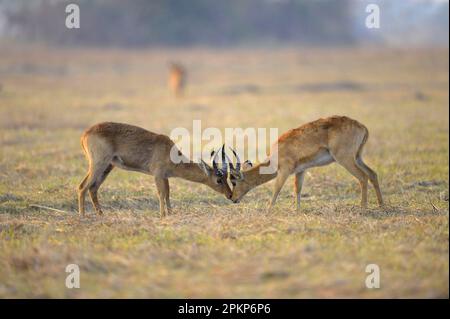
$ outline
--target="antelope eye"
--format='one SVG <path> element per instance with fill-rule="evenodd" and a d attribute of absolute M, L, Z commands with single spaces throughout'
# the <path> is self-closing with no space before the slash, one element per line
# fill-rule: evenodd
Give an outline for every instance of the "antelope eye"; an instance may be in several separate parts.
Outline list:
<path fill-rule="evenodd" d="M 218 184 L 222 184 L 222 180 L 221 179 L 217 179 L 217 182 Z"/>

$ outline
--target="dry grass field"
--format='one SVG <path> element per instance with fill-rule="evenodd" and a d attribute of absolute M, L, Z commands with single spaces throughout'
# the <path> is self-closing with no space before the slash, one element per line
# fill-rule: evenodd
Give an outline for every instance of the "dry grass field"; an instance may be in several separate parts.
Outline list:
<path fill-rule="evenodd" d="M 448 189 L 449 157 L 449 95 L 448 50 L 348 49 L 230 49 L 140 50 L 48 49 L 40 47 L 3 46 L 0 53 L 0 298 L 129 298 L 229 297 L 284 298 L 384 298 L 449 297 L 449 218 Z M 174 214 L 164 219 L 159 219 L 158 202 L 153 177 L 114 169 L 98 193 L 106 215 L 95 218 L 91 205 L 87 207 L 90 218 L 82 219 L 77 215 L 76 188 L 88 168 L 78 140 L 83 130 L 96 122 L 108 120 L 135 124 L 156 132 L 168 134 L 176 127 L 192 128 L 193 119 L 201 119 L 203 127 L 278 127 L 280 133 L 309 121 L 334 114 L 351 116 L 369 127 L 370 137 L 365 150 L 365 161 L 377 171 L 387 205 L 383 208 L 377 208 L 373 188 L 369 189 L 369 210 L 359 209 L 359 185 L 344 169 L 336 165 L 311 170 L 305 181 L 302 212 L 295 211 L 292 176 L 287 183 L 270 215 L 265 210 L 271 191 L 272 182 L 255 189 L 238 204 L 234 204 L 205 186 L 175 179 L 171 179 L 171 194 Z M 166 86 L 168 60 L 182 61 L 189 71 L 186 97 L 173 99 Z M 381 288 L 367 290 L 365 266 L 371 263 L 379 264 L 381 272 Z M 79 264 L 81 271 L 81 289 L 67 289 L 65 266 L 72 263 Z M 58 212 L 38 208 L 32 205 L 42 205 L 62 210 Z"/>

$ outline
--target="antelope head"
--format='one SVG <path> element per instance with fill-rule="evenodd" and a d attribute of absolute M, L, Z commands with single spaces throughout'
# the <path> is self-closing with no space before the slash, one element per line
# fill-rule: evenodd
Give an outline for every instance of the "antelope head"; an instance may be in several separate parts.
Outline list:
<path fill-rule="evenodd" d="M 245 172 L 253 167 L 252 163 L 248 160 L 241 164 L 240 158 L 237 153 L 234 149 L 230 148 L 233 154 L 236 159 L 236 166 L 233 165 L 232 161 L 228 159 L 230 170 L 230 181 L 233 187 L 231 199 L 234 203 L 238 203 L 243 196 L 254 187 L 251 182 L 247 181 L 245 177 Z"/>
<path fill-rule="evenodd" d="M 218 192 L 224 194 L 226 198 L 231 199 L 232 193 L 227 181 L 228 171 L 228 166 L 225 159 L 225 154 L 224 145 L 217 151 L 213 150 L 211 153 L 212 167 L 207 164 L 202 158 L 200 161 L 199 166 L 206 175 L 208 179 L 206 183 L 209 187 Z M 218 164 L 219 158 L 219 153 L 222 153 L 221 159 L 221 163 L 220 168 Z"/>

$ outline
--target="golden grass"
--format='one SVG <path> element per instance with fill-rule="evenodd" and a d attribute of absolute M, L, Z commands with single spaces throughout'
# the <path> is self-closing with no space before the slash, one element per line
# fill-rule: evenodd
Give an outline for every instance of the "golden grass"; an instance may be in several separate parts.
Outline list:
<path fill-rule="evenodd" d="M 8 47 L 0 51 L 0 297 L 266 297 L 270 298 L 339 297 L 377 298 L 398 297 L 448 297 L 448 127 L 448 50 L 317 49 L 141 50 L 55 50 Z M 79 145 L 79 137 L 83 129 L 98 121 L 109 120 L 135 124 L 167 135 L 175 127 L 191 128 L 193 119 L 202 119 L 202 127 L 278 127 L 280 133 L 308 121 L 335 114 L 346 115 L 363 122 L 371 131 L 365 154 L 366 162 L 378 172 L 387 203 L 385 208 L 377 208 L 373 189 L 370 193 L 370 210 L 359 210 L 358 184 L 338 165 L 312 170 L 305 180 L 305 199 L 300 214 L 294 210 L 291 178 L 284 188 L 273 212 L 269 215 L 263 211 L 270 196 L 270 183 L 250 192 L 239 205 L 235 205 L 203 186 L 180 180 L 171 180 L 171 193 L 175 214 L 161 221 L 158 216 L 158 203 L 152 177 L 115 170 L 102 187 L 99 195 L 105 209 L 105 217 L 80 220 L 76 214 L 76 187 L 86 171 L 86 163 Z M 182 60 L 189 70 L 187 97 L 179 101 L 171 97 L 166 87 L 166 61 Z M 81 267 L 81 289 L 65 289 L 65 266 L 74 262 Z M 365 265 L 375 263 L 381 267 L 381 289 L 366 289 Z M 69 213 L 56 212 L 30 207 L 34 204 L 53 207 Z"/>

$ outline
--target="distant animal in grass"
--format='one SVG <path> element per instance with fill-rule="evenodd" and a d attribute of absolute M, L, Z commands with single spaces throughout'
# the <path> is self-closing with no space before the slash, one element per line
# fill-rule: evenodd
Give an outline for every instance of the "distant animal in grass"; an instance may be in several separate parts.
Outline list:
<path fill-rule="evenodd" d="M 166 135 L 156 134 L 136 126 L 119 123 L 107 122 L 94 125 L 85 131 L 81 138 L 81 144 L 89 163 L 88 171 L 78 188 L 78 201 L 80 215 L 85 216 L 85 196 L 87 191 L 97 214 L 102 215 L 102 212 L 97 195 L 98 190 L 110 172 L 116 167 L 131 171 L 135 171 L 154 176 L 159 199 L 161 217 L 171 213 L 169 182 L 169 177 L 179 177 L 194 182 L 205 184 L 217 192 L 224 194 L 227 198 L 231 200 L 231 190 L 227 183 L 228 167 L 224 157 L 225 156 L 222 145 L 222 166 L 218 165 L 218 157 L 220 150 L 211 153 L 212 167 L 202 160 L 198 164 L 190 161 L 174 146 L 174 142 Z M 181 162 L 175 163 L 171 157 L 176 151 Z"/>
<path fill-rule="evenodd" d="M 278 151 L 270 155 L 265 162 L 254 166 L 248 161 L 241 163 L 236 151 L 232 150 L 237 160 L 236 167 L 230 162 L 230 180 L 233 186 L 232 202 L 238 202 L 250 190 L 275 178 L 272 198 L 269 204 L 269 209 L 274 205 L 280 191 L 286 180 L 291 174 L 295 174 L 295 181 L 294 186 L 296 197 L 297 209 L 300 209 L 301 193 L 305 173 L 309 168 L 327 165 L 336 162 L 342 166 L 359 181 L 361 189 L 361 207 L 367 207 L 368 179 L 375 189 L 379 205 L 384 204 L 377 175 L 370 167 L 365 164 L 362 158 L 363 148 L 368 139 L 369 134 L 367 128 L 357 121 L 344 116 L 334 116 L 328 118 L 316 120 L 284 133 L 278 140 Z M 259 168 L 270 165 L 271 161 L 275 160 L 277 156 L 277 171 L 271 174 L 261 174 Z"/>
<path fill-rule="evenodd" d="M 174 62 L 170 62 L 172 63 L 169 63 L 169 78 L 168 82 L 169 88 L 172 93 L 175 97 L 179 98 L 184 95 L 185 91 L 186 84 L 187 78 L 187 71 L 185 67 L 179 63 Z"/>

